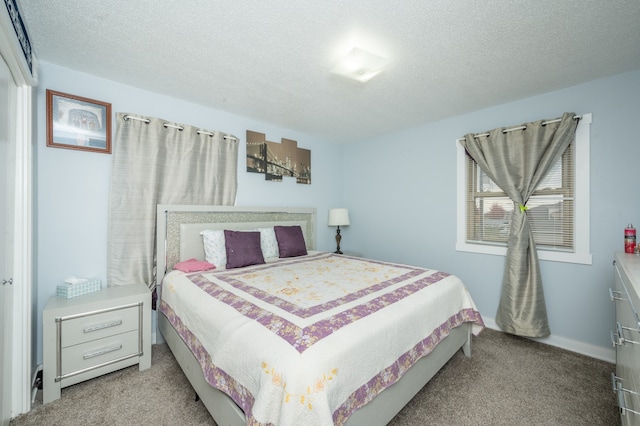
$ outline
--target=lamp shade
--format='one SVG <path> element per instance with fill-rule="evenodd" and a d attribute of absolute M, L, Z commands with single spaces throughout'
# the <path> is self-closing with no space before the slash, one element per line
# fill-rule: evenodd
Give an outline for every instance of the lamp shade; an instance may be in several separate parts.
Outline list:
<path fill-rule="evenodd" d="M 350 224 L 349 219 L 348 209 L 344 208 L 329 209 L 329 215 L 328 226 L 344 226 Z"/>

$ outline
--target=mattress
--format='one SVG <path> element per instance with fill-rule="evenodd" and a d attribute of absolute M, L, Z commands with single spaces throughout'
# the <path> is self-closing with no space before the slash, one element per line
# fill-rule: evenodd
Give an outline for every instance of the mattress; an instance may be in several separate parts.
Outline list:
<path fill-rule="evenodd" d="M 230 396 L 245 413 L 248 425 L 342 425 L 352 413 L 397 381 L 417 360 L 426 355 L 456 327 L 465 322 L 473 323 L 473 332 L 477 334 L 483 327 L 482 319 L 467 289 L 457 277 L 440 271 L 329 253 L 316 252 L 305 256 L 278 260 L 265 264 L 230 270 L 189 273 L 173 271 L 163 279 L 160 308 L 197 359 L 209 384 Z"/>

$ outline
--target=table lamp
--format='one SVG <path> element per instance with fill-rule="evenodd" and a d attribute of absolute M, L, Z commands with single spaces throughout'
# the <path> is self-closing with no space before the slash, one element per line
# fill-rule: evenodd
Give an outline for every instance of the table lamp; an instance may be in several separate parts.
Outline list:
<path fill-rule="evenodd" d="M 338 254 L 344 254 L 340 250 L 341 235 L 340 234 L 340 226 L 345 226 L 350 225 L 349 218 L 348 209 L 344 208 L 329 209 L 329 215 L 328 226 L 337 226 L 336 240 L 337 248 L 338 249 L 334 252 Z"/>

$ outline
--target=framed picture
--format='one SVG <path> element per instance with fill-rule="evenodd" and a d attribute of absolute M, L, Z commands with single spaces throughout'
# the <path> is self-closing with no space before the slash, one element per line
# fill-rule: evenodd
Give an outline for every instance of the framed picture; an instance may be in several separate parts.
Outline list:
<path fill-rule="evenodd" d="M 53 147 L 89 151 L 111 154 L 111 104 L 95 100 L 46 89 L 47 101 L 47 146 Z"/>

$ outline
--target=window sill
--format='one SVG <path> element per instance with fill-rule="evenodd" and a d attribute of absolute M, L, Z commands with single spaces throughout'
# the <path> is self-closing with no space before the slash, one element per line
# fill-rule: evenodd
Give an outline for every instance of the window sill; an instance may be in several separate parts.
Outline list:
<path fill-rule="evenodd" d="M 538 250 L 538 256 L 539 260 L 557 262 L 591 265 L 592 263 L 592 255 L 588 253 L 572 253 L 558 252 L 542 250 Z M 502 256 L 506 256 L 507 248 L 502 246 L 481 245 L 479 244 L 458 243 L 456 246 L 456 251 Z"/>

